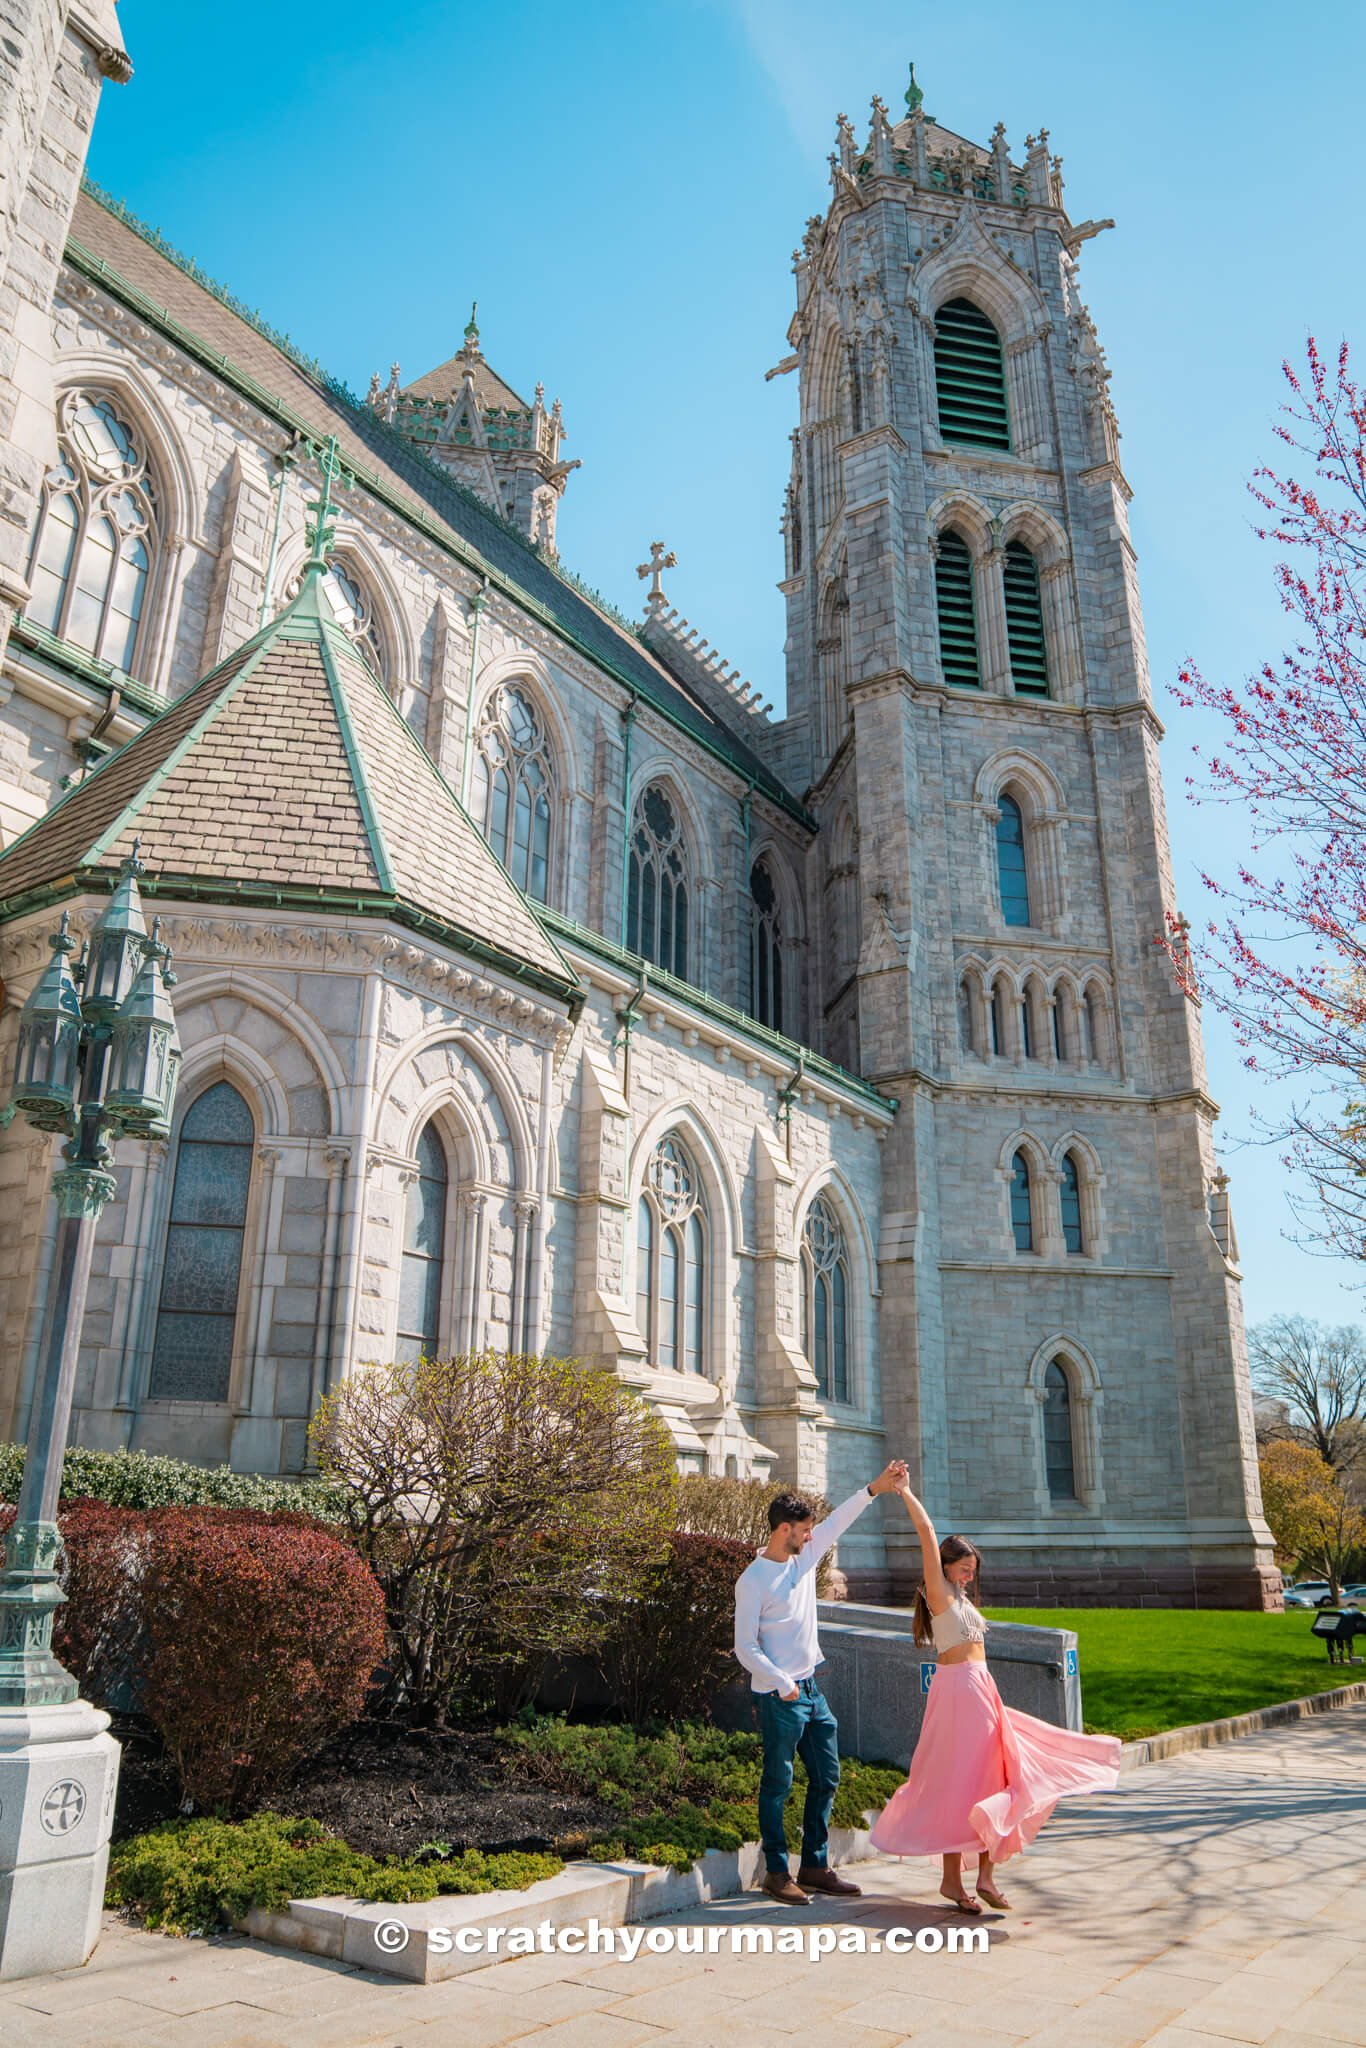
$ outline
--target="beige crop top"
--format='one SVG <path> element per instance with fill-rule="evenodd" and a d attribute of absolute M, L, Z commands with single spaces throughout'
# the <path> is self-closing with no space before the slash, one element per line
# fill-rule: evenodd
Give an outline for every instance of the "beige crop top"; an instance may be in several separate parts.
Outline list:
<path fill-rule="evenodd" d="M 931 1617 L 933 1646 L 940 1654 L 967 1643 L 984 1643 L 987 1623 L 975 1606 L 965 1597 L 957 1597 L 946 1611 Z"/>

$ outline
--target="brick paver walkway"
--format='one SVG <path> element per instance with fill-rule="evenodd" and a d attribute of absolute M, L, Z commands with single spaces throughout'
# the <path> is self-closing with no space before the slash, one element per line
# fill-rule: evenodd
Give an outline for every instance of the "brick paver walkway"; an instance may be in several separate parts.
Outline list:
<path fill-rule="evenodd" d="M 2 2048 L 402 2048 L 494 2048 L 516 2040 L 554 2048 L 895 2048 L 967 2047 L 1150 2048 L 1330 2048 L 1333 2043 L 1365 2044 L 1366 1705 L 1146 1768 L 1126 1778 L 1118 1795 L 1065 1807 L 1032 1852 L 1006 1869 L 1017 1911 L 992 1921 L 989 1954 L 775 1956 L 640 1955 L 632 1962 L 536 1955 L 425 1988 L 238 1940 L 184 1942 L 131 1930 L 112 1920 L 86 1969 L 0 1987 Z M 847 1907 L 814 1905 L 802 1915 L 872 1926 L 949 1924 L 934 1904 L 935 1864 L 860 1866 L 864 1897 Z M 794 1916 L 752 1897 L 684 1916 L 688 1924 L 748 1920 L 788 1926 Z"/>

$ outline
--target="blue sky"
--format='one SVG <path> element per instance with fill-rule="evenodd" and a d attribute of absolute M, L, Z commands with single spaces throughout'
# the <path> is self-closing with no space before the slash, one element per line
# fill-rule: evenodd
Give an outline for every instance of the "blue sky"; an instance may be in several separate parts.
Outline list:
<path fill-rule="evenodd" d="M 874 91 L 898 112 L 911 56 L 932 114 L 978 140 L 1003 119 L 1013 145 L 1044 124 L 1062 157 L 1072 218 L 1114 216 L 1119 226 L 1084 249 L 1081 281 L 1111 363 L 1133 511 L 1182 903 L 1195 921 L 1206 913 L 1195 871 L 1231 850 L 1238 823 L 1184 791 L 1201 719 L 1178 711 L 1167 690 L 1185 654 L 1235 680 L 1285 641 L 1268 552 L 1254 538 L 1245 478 L 1273 453 L 1280 362 L 1313 330 L 1331 348 L 1345 335 L 1366 350 L 1359 81 L 1366 54 L 1366 16 L 1353 0 L 1328 0 L 1309 35 L 1267 0 L 929 7 L 806 0 L 674 0 L 649 8 L 606 0 L 576 10 L 544 0 L 367 7 L 240 0 L 231 14 L 164 0 L 124 0 L 119 12 L 136 70 L 130 86 L 106 88 L 91 156 L 92 175 L 358 391 L 397 358 L 407 381 L 452 354 L 476 296 L 485 353 L 514 387 L 562 397 L 576 472 L 560 516 L 566 562 L 632 615 L 642 595 L 633 569 L 657 536 L 679 554 L 668 595 L 767 696 L 782 702 L 779 514 L 796 399 L 793 381 L 762 378 L 786 352 L 791 250 L 828 197 L 826 160 L 839 110 L 862 126 Z M 1296 1250 L 1276 1151 L 1247 1142 L 1264 1084 L 1245 1073 L 1226 1027 L 1206 1011 L 1210 1064 L 1244 1256 L 1250 1320 L 1287 1308 L 1337 1321 L 1359 1314 L 1354 1270 Z"/>

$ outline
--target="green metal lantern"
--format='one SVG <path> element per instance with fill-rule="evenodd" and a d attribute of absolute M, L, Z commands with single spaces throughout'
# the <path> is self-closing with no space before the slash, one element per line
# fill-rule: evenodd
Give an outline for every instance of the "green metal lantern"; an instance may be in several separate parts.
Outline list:
<path fill-rule="evenodd" d="M 58 932 L 51 937 L 52 959 L 21 1010 L 15 1080 L 11 1099 L 14 1106 L 41 1130 L 68 1130 L 75 1099 L 82 1020 L 80 999 L 66 957 L 75 948 L 65 912 Z"/>
<path fill-rule="evenodd" d="M 111 1019 L 128 996 L 139 975 L 148 938 L 136 879 L 146 870 L 139 857 L 139 841 L 135 840 L 132 856 L 124 862 L 113 895 L 93 928 L 82 988 L 82 1006 L 88 1020 Z"/>
<path fill-rule="evenodd" d="M 155 921 L 151 937 L 143 941 L 144 956 L 137 978 L 115 1015 L 111 1030 L 109 1089 L 104 1103 L 108 1112 L 125 1129 L 139 1136 L 167 1136 L 181 1054 L 169 989 L 175 978 L 168 973 L 169 950 L 159 942 L 160 920 Z"/>

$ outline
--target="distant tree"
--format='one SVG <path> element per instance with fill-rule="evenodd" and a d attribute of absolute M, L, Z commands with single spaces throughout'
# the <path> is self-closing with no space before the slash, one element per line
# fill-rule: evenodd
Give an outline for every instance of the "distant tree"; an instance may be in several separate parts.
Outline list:
<path fill-rule="evenodd" d="M 1257 859 L 1240 865 L 1232 883 L 1203 877 L 1222 909 L 1200 940 L 1171 911 L 1164 943 L 1189 994 L 1199 990 L 1229 1017 L 1253 1069 L 1304 1085 L 1294 1109 L 1265 1128 L 1288 1145 L 1285 1157 L 1309 1191 L 1293 1204 L 1312 1242 L 1356 1260 L 1366 1259 L 1366 751 L 1366 393 L 1351 379 L 1346 345 L 1331 364 L 1310 339 L 1304 373 L 1283 365 L 1291 395 L 1276 431 L 1301 471 L 1299 478 L 1259 469 L 1250 487 L 1267 518 L 1258 535 L 1289 551 L 1275 568 L 1283 603 L 1294 624 L 1293 646 L 1238 687 L 1207 681 L 1192 663 L 1182 669 L 1177 698 L 1215 712 L 1225 723 L 1224 745 L 1208 760 L 1206 796 L 1238 807 L 1249 820 Z"/>
<path fill-rule="evenodd" d="M 1304 1317 L 1283 1314 L 1258 1325 L 1248 1333 L 1253 1387 L 1271 1403 L 1283 1404 L 1287 1419 L 1281 1424 L 1264 1408 L 1258 1424 L 1263 1437 L 1284 1437 L 1309 1445 L 1341 1477 L 1366 1464 L 1366 1334 L 1360 1326 L 1327 1327 Z"/>
<path fill-rule="evenodd" d="M 1366 1515 L 1351 1502 L 1337 1475 L 1317 1451 L 1303 1444 L 1285 1441 L 1268 1446 L 1259 1460 L 1264 1514 L 1275 1538 L 1278 1559 L 1284 1566 L 1306 1565 L 1329 1580 L 1332 1599 L 1339 1602 L 1349 1560 L 1366 1544 Z"/>

